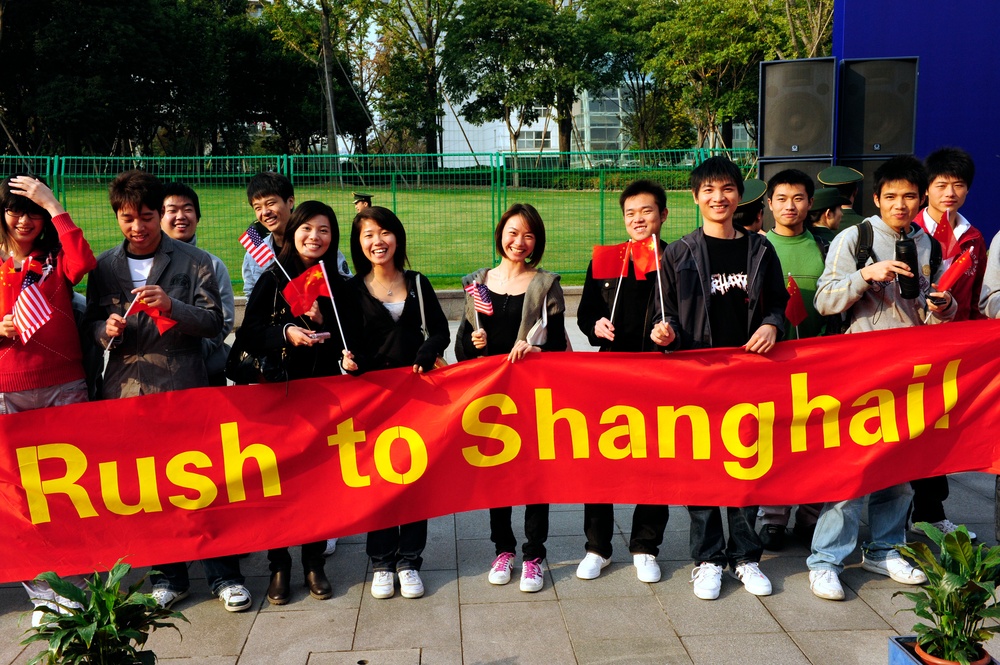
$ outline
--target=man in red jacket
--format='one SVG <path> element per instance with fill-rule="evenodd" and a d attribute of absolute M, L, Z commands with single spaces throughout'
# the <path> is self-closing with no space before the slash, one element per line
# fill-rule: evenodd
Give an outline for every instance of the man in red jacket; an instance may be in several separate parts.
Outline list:
<path fill-rule="evenodd" d="M 981 233 L 958 212 L 964 203 L 973 181 L 975 169 L 971 156 L 960 148 L 946 147 L 932 152 L 925 160 L 929 186 L 926 192 L 927 205 L 913 221 L 941 243 L 943 258 L 947 264 L 959 257 L 967 248 L 970 252 L 970 266 L 950 290 L 958 306 L 954 321 L 984 318 L 979 309 L 979 300 L 986 268 L 987 246 Z M 946 475 L 912 481 L 914 491 L 912 517 L 914 523 L 922 521 L 929 522 L 945 533 L 953 531 L 957 526 L 946 518 L 943 502 L 950 494 Z"/>

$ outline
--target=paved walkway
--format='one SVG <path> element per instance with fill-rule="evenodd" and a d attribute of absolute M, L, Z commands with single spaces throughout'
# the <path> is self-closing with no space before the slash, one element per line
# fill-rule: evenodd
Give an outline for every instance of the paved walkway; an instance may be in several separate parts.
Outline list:
<path fill-rule="evenodd" d="M 762 663 L 836 665 L 887 663 L 887 637 L 909 633 L 915 617 L 909 612 L 896 613 L 909 602 L 893 594 L 903 586 L 860 569 L 860 554 L 853 555 L 842 578 L 848 596 L 844 602 L 823 601 L 810 594 L 805 563 L 808 546 L 794 541 L 781 553 L 766 553 L 760 566 L 773 582 L 774 594 L 765 598 L 750 595 L 727 573 L 719 600 L 700 601 L 691 593 L 687 512 L 674 506 L 659 559 L 664 579 L 650 586 L 637 581 L 626 546 L 632 507 L 617 508 L 613 563 L 597 580 L 583 581 L 575 577 L 576 565 L 583 554 L 582 505 L 553 505 L 544 590 L 536 594 L 520 593 L 516 578 L 506 587 L 491 586 L 486 578 L 493 555 L 486 510 L 431 519 L 422 575 L 427 591 L 422 599 L 375 600 L 367 590 L 373 575 L 364 552 L 364 535 L 342 539 L 326 566 L 335 590 L 329 601 L 315 601 L 299 586 L 289 604 L 280 608 L 266 603 L 267 565 L 263 552 L 242 560 L 254 601 L 253 610 L 230 615 L 207 590 L 199 563 L 192 566 L 192 595 L 176 606 L 189 620 L 179 631 L 158 631 L 148 643 L 163 665 L 487 665 Z M 952 520 L 965 522 L 986 542 L 993 544 L 994 476 L 969 472 L 953 476 L 947 510 Z M 18 646 L 30 606 L 19 584 L 0 586 L 0 664 L 25 664 L 36 651 Z M 572 342 L 578 350 L 589 348 L 577 332 Z M 1000 637 L 986 647 L 1000 654 Z M 515 509 L 514 525 L 522 524 L 522 511 Z"/>

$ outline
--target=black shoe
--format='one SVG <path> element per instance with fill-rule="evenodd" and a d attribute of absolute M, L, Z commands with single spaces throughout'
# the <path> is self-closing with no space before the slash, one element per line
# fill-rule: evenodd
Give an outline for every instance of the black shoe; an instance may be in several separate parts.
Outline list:
<path fill-rule="evenodd" d="M 784 548 L 785 536 L 785 526 L 774 524 L 764 524 L 760 530 L 759 535 L 763 548 L 772 551 L 779 551 Z"/>
<path fill-rule="evenodd" d="M 793 529 L 794 536 L 807 546 L 811 546 L 812 541 L 816 526 L 815 524 L 808 525 L 796 523 Z"/>
<path fill-rule="evenodd" d="M 309 590 L 310 594 L 314 599 L 321 600 L 325 600 L 331 598 L 333 594 L 331 585 L 327 578 L 323 569 L 319 569 L 306 572 L 305 577 L 305 585 Z"/>
<path fill-rule="evenodd" d="M 267 597 L 269 602 L 274 605 L 283 605 L 288 603 L 290 599 L 290 585 L 291 571 L 288 569 L 282 569 L 271 573 L 270 583 L 267 592 Z"/>

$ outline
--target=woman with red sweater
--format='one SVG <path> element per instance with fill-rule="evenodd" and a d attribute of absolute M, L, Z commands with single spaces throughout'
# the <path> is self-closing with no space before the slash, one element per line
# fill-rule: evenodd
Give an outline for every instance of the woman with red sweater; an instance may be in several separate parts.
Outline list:
<path fill-rule="evenodd" d="M 19 175 L 6 178 L 0 186 L 3 220 L 0 226 L 0 373 L 0 416 L 23 411 L 86 401 L 88 393 L 82 360 L 81 347 L 72 306 L 73 286 L 97 265 L 94 254 L 78 228 L 46 185 L 32 176 Z M 22 269 L 30 256 L 32 265 L 40 269 L 41 275 L 37 285 L 52 311 L 51 317 L 26 339 L 14 321 L 13 309 L 23 283 Z M 56 596 L 47 585 L 36 581 L 24 584 L 36 609 L 32 616 L 33 625 L 38 625 L 44 619 L 43 606 L 55 611 L 67 600 Z"/>

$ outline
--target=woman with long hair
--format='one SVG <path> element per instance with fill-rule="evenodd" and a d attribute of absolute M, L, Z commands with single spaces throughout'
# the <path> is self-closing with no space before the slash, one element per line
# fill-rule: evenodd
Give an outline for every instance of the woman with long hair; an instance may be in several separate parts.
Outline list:
<path fill-rule="evenodd" d="M 83 235 L 44 182 L 30 175 L 17 175 L 4 179 L 0 187 L 3 220 L 0 226 L 0 392 L 0 415 L 87 401 L 88 393 L 80 340 L 73 307 L 73 289 L 96 264 L 95 256 Z M 36 286 L 52 311 L 45 322 L 14 315 L 14 308 L 28 272 L 37 276 Z M 47 584 L 34 580 L 24 585 L 36 609 L 32 615 L 32 625 L 37 626 L 44 620 L 43 608 L 63 612 L 70 601 L 56 595 Z M 74 578 L 74 582 L 82 585 L 82 578 Z"/>
<path fill-rule="evenodd" d="M 386 207 L 363 207 L 354 219 L 351 235 L 351 253 L 356 275 L 351 281 L 359 292 L 364 335 L 354 357 L 361 371 L 406 367 L 419 374 L 431 371 L 448 346 L 450 339 L 449 325 L 429 281 L 419 272 L 407 270 L 406 232 L 398 217 Z M 373 565 L 372 595 L 376 598 L 388 598 L 394 596 L 395 576 L 399 577 L 401 596 L 414 599 L 423 595 L 424 589 L 419 573 L 427 537 L 427 519 L 367 533 L 366 551 Z"/>
<path fill-rule="evenodd" d="M 285 233 L 286 241 L 277 258 L 277 262 L 260 276 L 249 298 L 243 323 L 237 334 L 237 345 L 253 353 L 281 352 L 285 374 L 289 380 L 339 374 L 338 363 L 342 362 L 347 370 L 357 369 L 345 348 L 335 314 L 333 301 L 325 296 L 318 298 L 303 316 L 294 317 L 281 292 L 290 280 L 323 261 L 349 349 L 353 344 L 353 334 L 356 327 L 356 297 L 336 268 L 339 234 L 336 215 L 330 207 L 318 201 L 305 201 L 297 206 L 290 216 Z M 301 545 L 301 558 L 306 584 L 312 597 L 321 600 L 332 598 L 332 588 L 324 570 L 326 540 Z M 271 574 L 267 595 L 271 604 L 282 605 L 290 600 L 291 558 L 287 547 L 268 550 L 269 567 Z"/>
<path fill-rule="evenodd" d="M 565 305 L 558 275 L 538 268 L 544 252 L 546 236 L 543 222 L 536 209 L 528 204 L 514 203 L 502 216 L 495 230 L 494 242 L 501 259 L 497 267 L 481 269 L 463 278 L 463 287 L 474 283 L 488 288 L 493 310 L 491 315 L 476 313 L 473 297 L 466 297 L 465 314 L 458 331 L 455 348 L 457 359 L 462 360 L 484 356 L 505 355 L 512 364 L 535 351 L 566 351 L 567 345 L 564 323 Z M 526 540 L 522 548 L 523 559 L 520 587 L 523 592 L 537 592 L 543 588 L 544 574 L 541 565 L 546 553 L 544 544 L 548 534 L 548 504 L 533 504 L 525 507 L 524 527 Z M 517 543 L 511 525 L 512 507 L 490 508 L 491 541 L 495 544 L 496 557 L 488 577 L 490 583 L 500 585 L 510 582 Z"/>

